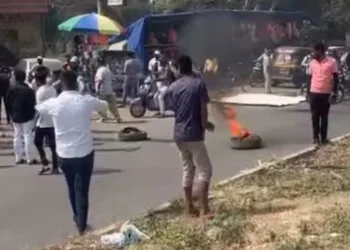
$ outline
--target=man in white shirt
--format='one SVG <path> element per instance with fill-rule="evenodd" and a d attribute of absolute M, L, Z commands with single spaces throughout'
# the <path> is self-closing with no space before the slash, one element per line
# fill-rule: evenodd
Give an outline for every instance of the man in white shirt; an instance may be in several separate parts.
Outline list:
<path fill-rule="evenodd" d="M 41 175 L 49 171 L 51 169 L 48 167 L 49 163 L 44 148 L 44 139 L 47 142 L 51 151 L 52 159 L 52 165 L 51 174 L 59 174 L 58 167 L 56 149 L 54 129 L 52 118 L 49 114 L 40 114 L 40 112 L 37 116 L 35 135 L 34 142 L 41 160 L 42 168 L 38 175 Z M 57 94 L 56 90 L 47 82 L 47 76 L 44 68 L 39 66 L 37 69 L 37 73 L 35 76 L 35 80 L 38 85 L 38 89 L 36 92 L 36 104 L 38 105 L 51 98 L 56 98 Z"/>
<path fill-rule="evenodd" d="M 265 92 L 266 94 L 270 94 L 272 92 L 271 88 L 272 82 L 271 76 L 272 72 L 271 73 L 273 64 L 271 51 L 267 49 L 265 49 L 264 53 L 255 61 L 261 61 L 263 66 L 263 70 L 265 82 Z"/>
<path fill-rule="evenodd" d="M 110 70 L 107 66 L 107 64 L 104 58 L 100 57 L 98 60 L 99 67 L 95 75 L 95 88 L 99 99 L 107 102 L 109 111 L 110 111 L 118 123 L 122 122 L 121 121 L 121 118 L 118 109 L 117 104 L 117 100 L 115 94 L 113 90 L 112 81 L 112 74 Z M 101 119 L 101 123 L 108 119 L 107 114 L 108 113 L 104 113 L 100 112 Z"/>
<path fill-rule="evenodd" d="M 154 57 L 150 60 L 148 65 L 148 69 L 150 72 L 154 71 L 154 69 L 158 66 L 161 56 L 161 54 L 159 50 L 155 50 L 154 53 Z"/>
<path fill-rule="evenodd" d="M 60 161 L 60 166 L 64 174 L 68 188 L 70 201 L 73 212 L 75 222 L 78 230 L 81 235 L 85 233 L 87 229 L 87 223 L 89 202 L 89 186 L 94 164 L 94 159 L 93 140 L 90 127 L 90 119 L 93 112 L 102 112 L 106 110 L 106 103 L 88 95 L 81 95 L 77 90 L 77 75 L 72 71 L 68 70 L 63 73 L 63 81 L 64 91 L 56 98 L 52 98 L 36 106 L 37 111 L 42 114 L 47 114 L 52 116 L 55 132 L 57 153 Z"/>

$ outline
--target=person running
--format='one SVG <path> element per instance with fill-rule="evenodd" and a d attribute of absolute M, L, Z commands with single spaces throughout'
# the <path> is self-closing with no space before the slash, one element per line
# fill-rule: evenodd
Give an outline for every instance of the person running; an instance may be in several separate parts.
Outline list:
<path fill-rule="evenodd" d="M 14 130 L 14 147 L 16 164 L 23 164 L 26 162 L 31 165 L 33 164 L 37 164 L 37 160 L 34 158 L 33 131 L 34 127 L 35 109 L 36 100 L 35 99 L 35 94 L 34 90 L 29 87 L 25 82 L 26 76 L 25 72 L 20 70 L 15 70 L 15 76 L 16 84 L 10 87 L 7 96 L 7 100 L 9 112 L 13 126 Z M 24 148 L 26 160 L 23 159 L 23 138 L 24 140 Z"/>
<path fill-rule="evenodd" d="M 34 142 L 40 157 L 42 168 L 38 175 L 44 174 L 50 170 L 49 166 L 48 168 L 49 163 L 44 148 L 44 141 L 45 139 L 51 151 L 52 159 L 52 165 L 51 174 L 59 174 L 57 158 L 55 138 L 53 122 L 51 116 L 47 114 L 39 114 L 37 119 L 35 133 Z M 36 92 L 36 104 L 38 105 L 51 98 L 56 98 L 57 94 L 56 90 L 46 81 L 47 77 L 45 69 L 42 67 L 38 67 L 37 72 L 35 76 L 36 81 L 38 85 L 38 89 Z"/>
<path fill-rule="evenodd" d="M 208 200 L 209 188 L 212 175 L 212 167 L 204 141 L 205 137 L 205 130 L 212 132 L 215 128 L 214 124 L 208 121 L 207 103 L 209 102 L 209 96 L 205 85 L 202 80 L 193 75 L 192 59 L 187 56 L 180 56 L 175 64 L 179 77 L 175 82 L 170 85 L 167 92 L 171 100 L 175 114 L 174 139 L 180 152 L 183 166 L 183 188 L 186 213 L 190 215 L 194 215 L 207 216 L 209 212 L 209 204 Z M 196 168 L 198 173 L 199 188 L 200 196 L 199 194 L 200 211 L 194 208 L 192 193 Z"/>
<path fill-rule="evenodd" d="M 106 103 L 95 98 L 90 95 L 81 95 L 78 91 L 77 76 L 73 71 L 69 70 L 62 73 L 64 91 L 56 98 L 52 98 L 36 106 L 38 113 L 52 116 L 55 131 L 57 155 L 60 161 L 60 166 L 64 174 L 67 184 L 70 202 L 73 213 L 73 219 L 81 236 L 88 230 L 88 228 L 89 190 L 90 182 L 94 164 L 94 159 L 93 140 L 90 127 L 91 125 L 90 118 L 93 112 L 103 112 L 106 108 Z"/>
<path fill-rule="evenodd" d="M 310 106 L 312 117 L 313 139 L 313 143 L 317 145 L 322 144 L 328 144 L 328 118 L 331 100 L 336 97 L 338 82 L 338 74 L 337 63 L 334 58 L 326 56 L 326 48 L 323 43 L 319 43 L 314 46 L 314 59 L 311 60 L 310 64 L 309 97 Z"/>
<path fill-rule="evenodd" d="M 95 87 L 97 95 L 99 99 L 107 102 L 109 111 L 110 111 L 118 123 L 122 122 L 121 121 L 121 118 L 118 109 L 117 104 L 117 100 L 115 94 L 113 90 L 112 81 L 112 74 L 110 70 L 107 66 L 107 64 L 104 58 L 100 57 L 98 60 L 99 67 L 95 75 Z M 100 122 L 104 122 L 108 119 L 107 114 L 108 113 L 99 113 L 102 118 L 101 118 Z"/>

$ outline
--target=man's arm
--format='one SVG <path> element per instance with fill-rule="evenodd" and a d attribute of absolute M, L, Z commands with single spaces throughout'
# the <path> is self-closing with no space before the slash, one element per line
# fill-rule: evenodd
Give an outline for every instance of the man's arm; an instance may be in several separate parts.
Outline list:
<path fill-rule="evenodd" d="M 55 101 L 55 98 L 51 98 L 41 103 L 36 105 L 35 108 L 39 113 L 48 114 L 50 114 L 51 110 L 51 107 L 55 106 L 53 102 Z"/>
<path fill-rule="evenodd" d="M 99 93 L 100 89 L 102 85 L 103 79 L 103 75 L 100 69 L 98 69 L 95 76 L 95 83 L 96 93 Z"/>
<path fill-rule="evenodd" d="M 205 129 L 211 132 L 214 131 L 215 126 L 208 120 L 208 109 L 207 105 L 209 102 L 210 101 L 208 93 L 206 86 L 204 82 L 202 82 L 201 85 L 200 89 L 201 101 L 201 118 L 203 129 Z"/>
<path fill-rule="evenodd" d="M 98 99 L 89 95 L 86 95 L 85 97 L 92 110 L 92 111 L 99 112 L 106 112 L 107 110 L 107 103 L 104 101 Z"/>
<path fill-rule="evenodd" d="M 13 105 L 12 107 L 13 101 L 13 87 L 10 86 L 10 87 L 7 92 L 6 95 L 5 101 L 6 101 L 7 106 L 9 114 L 11 118 L 12 121 Z"/>
<path fill-rule="evenodd" d="M 336 61 L 334 59 L 333 68 L 332 66 L 333 80 L 333 93 L 337 93 L 339 81 L 338 66 Z"/>

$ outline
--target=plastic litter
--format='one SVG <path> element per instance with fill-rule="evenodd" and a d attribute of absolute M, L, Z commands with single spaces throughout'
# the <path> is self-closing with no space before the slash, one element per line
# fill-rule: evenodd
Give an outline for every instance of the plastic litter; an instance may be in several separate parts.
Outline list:
<path fill-rule="evenodd" d="M 142 241 L 151 239 L 151 238 L 142 232 L 132 224 L 130 224 L 128 220 L 127 222 L 126 222 L 122 225 L 119 232 L 117 233 L 109 234 L 101 236 L 101 240 L 102 244 L 107 245 L 111 245 L 115 246 L 119 248 L 127 247 L 133 244 L 138 244 Z"/>

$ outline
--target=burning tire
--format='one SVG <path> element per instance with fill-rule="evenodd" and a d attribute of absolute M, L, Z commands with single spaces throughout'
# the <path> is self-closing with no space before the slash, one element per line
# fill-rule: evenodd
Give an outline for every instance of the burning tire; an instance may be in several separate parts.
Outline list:
<path fill-rule="evenodd" d="M 253 135 L 249 135 L 246 137 L 241 138 L 237 137 L 232 137 L 231 140 L 231 148 L 234 149 L 240 150 L 255 149 L 259 149 L 263 146 L 262 139 L 260 136 L 252 134 Z"/>
<path fill-rule="evenodd" d="M 146 132 L 144 131 L 142 131 L 134 127 L 127 127 L 123 129 L 118 133 L 118 137 L 120 141 L 140 141 L 147 140 L 148 138 L 148 136 Z"/>

